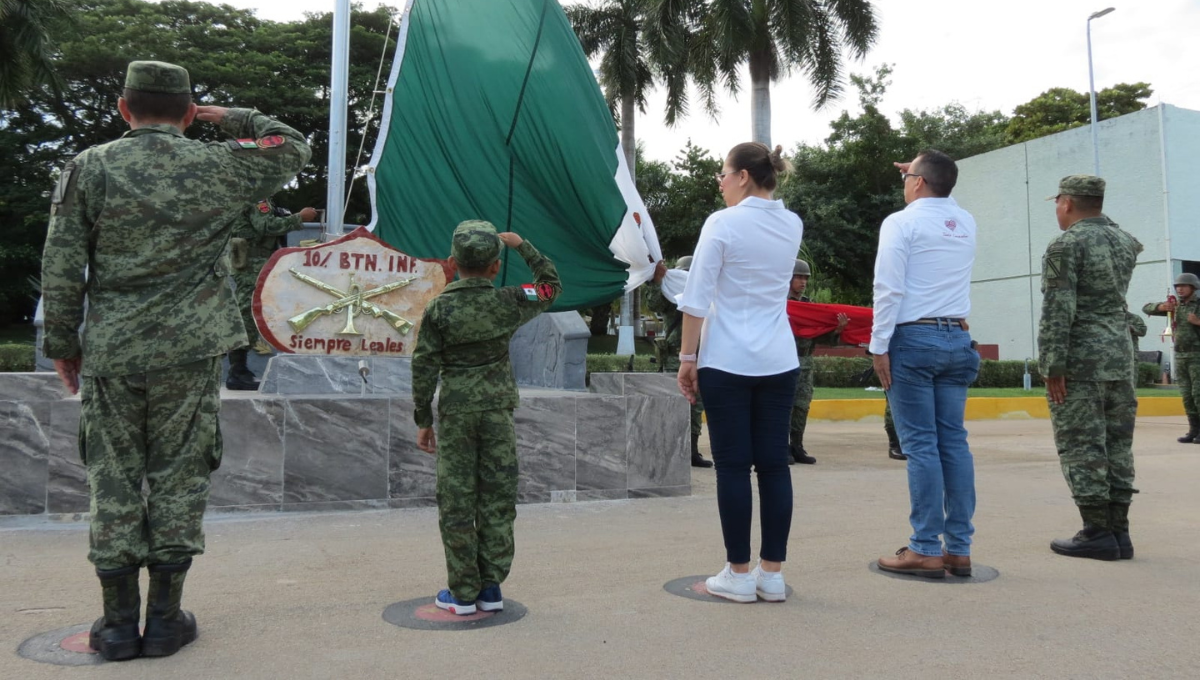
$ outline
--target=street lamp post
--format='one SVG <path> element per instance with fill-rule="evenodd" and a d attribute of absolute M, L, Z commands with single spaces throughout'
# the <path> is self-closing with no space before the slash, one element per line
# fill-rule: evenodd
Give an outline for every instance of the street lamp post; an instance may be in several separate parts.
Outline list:
<path fill-rule="evenodd" d="M 1092 19 L 1097 19 L 1113 12 L 1115 8 L 1111 7 L 1094 13 L 1089 16 L 1087 22 L 1087 38 L 1089 81 L 1090 97 L 1091 131 L 1094 160 L 1094 174 L 1100 177 L 1100 166 L 1098 145 L 1097 122 L 1098 117 L 1092 60 L 1092 53 L 1090 27 Z"/>

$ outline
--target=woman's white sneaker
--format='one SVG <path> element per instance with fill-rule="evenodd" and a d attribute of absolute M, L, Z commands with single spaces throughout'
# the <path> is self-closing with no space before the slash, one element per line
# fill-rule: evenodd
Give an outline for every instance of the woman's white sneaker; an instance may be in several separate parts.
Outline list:
<path fill-rule="evenodd" d="M 786 586 L 781 572 L 769 572 L 762 570 L 760 563 L 751 573 L 754 578 L 756 595 L 766 601 L 777 602 L 786 601 Z"/>
<path fill-rule="evenodd" d="M 710 594 L 737 602 L 748 603 L 756 601 L 756 582 L 754 576 L 750 573 L 740 574 L 732 572 L 728 562 L 724 569 L 717 575 L 706 580 L 706 588 Z"/>

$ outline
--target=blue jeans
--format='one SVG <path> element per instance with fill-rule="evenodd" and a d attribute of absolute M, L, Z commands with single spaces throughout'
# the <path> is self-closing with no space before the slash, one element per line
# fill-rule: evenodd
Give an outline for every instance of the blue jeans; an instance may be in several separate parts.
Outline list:
<path fill-rule="evenodd" d="M 704 367 L 698 371 L 699 388 L 705 405 L 713 460 L 716 472 L 718 505 L 728 562 L 735 564 L 749 563 L 751 554 L 750 535 L 753 509 L 750 470 L 752 464 L 757 476 L 760 501 L 761 559 L 769 561 L 785 561 L 793 507 L 792 479 L 788 464 L 788 439 L 791 410 L 794 400 L 798 370 L 767 376 L 744 376 Z"/>
<path fill-rule="evenodd" d="M 970 347 L 970 335 L 957 326 L 945 323 L 898 326 L 889 344 L 892 384 L 887 396 L 902 448 L 908 456 L 907 467 L 911 505 L 910 522 L 914 530 L 909 546 L 911 551 L 928 556 L 941 555 L 943 534 L 946 552 L 953 555 L 969 555 L 974 528 L 971 522 L 976 503 L 973 458 L 968 445 L 964 419 L 967 390 L 977 377 L 980 361 L 978 353 Z"/>

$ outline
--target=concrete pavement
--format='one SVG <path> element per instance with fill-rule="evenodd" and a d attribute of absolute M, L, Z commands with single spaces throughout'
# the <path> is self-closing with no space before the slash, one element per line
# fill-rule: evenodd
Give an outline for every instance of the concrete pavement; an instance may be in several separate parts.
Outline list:
<path fill-rule="evenodd" d="M 99 590 L 86 558 L 87 526 L 30 517 L 0 520 L 0 678 L 387 678 L 461 677 L 518 678 L 938 677 L 949 678 L 1192 678 L 1200 676 L 1200 541 L 1199 446 L 1174 443 L 1185 427 L 1182 417 L 1139 419 L 1135 442 L 1139 489 L 1131 515 L 1136 560 L 1108 563 L 1059 557 L 1047 549 L 1051 538 L 1071 535 L 1080 524 L 1057 465 L 1048 420 L 970 422 L 978 489 L 974 561 L 1000 570 L 999 580 L 976 585 L 906 582 L 870 573 L 867 563 L 904 545 L 909 534 L 904 464 L 886 458 L 886 441 L 879 423 L 812 423 L 806 444 L 818 465 L 792 467 L 797 502 L 785 575 L 796 594 L 784 605 L 692 602 L 663 592 L 663 583 L 685 575 L 716 573 L 724 564 L 711 470 L 695 470 L 693 497 L 519 507 L 516 564 L 503 592 L 529 607 L 528 617 L 511 625 L 474 631 L 432 632 L 395 628 L 380 618 L 388 603 L 434 594 L 444 583 L 442 556 L 433 509 L 307 514 L 218 515 L 207 523 L 208 549 L 189 576 L 185 604 L 199 619 L 202 638 L 172 658 L 77 668 L 40 665 L 17 657 L 17 644 L 35 634 L 90 621 L 98 615 Z"/>

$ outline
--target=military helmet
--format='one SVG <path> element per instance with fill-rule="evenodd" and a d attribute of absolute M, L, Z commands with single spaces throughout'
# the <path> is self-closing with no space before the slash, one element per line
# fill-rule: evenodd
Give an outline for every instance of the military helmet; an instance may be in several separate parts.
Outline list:
<path fill-rule="evenodd" d="M 811 270 L 809 264 L 803 260 L 796 259 L 793 271 L 793 276 L 811 276 Z"/>
<path fill-rule="evenodd" d="M 684 256 L 680 257 L 676 263 L 675 268 L 685 271 L 689 271 L 692 263 L 693 257 L 691 256 Z"/>
<path fill-rule="evenodd" d="M 1185 285 L 1193 287 L 1195 289 L 1200 289 L 1200 277 L 1192 273 L 1180 273 L 1175 280 L 1174 285 Z"/>

